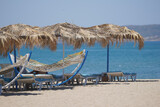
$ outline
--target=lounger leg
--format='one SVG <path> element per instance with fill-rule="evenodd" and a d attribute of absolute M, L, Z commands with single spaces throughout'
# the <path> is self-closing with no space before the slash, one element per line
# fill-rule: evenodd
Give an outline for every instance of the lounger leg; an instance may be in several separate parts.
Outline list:
<path fill-rule="evenodd" d="M 53 83 L 54 82 L 50 81 L 50 89 L 52 89 Z"/>
<path fill-rule="evenodd" d="M 136 76 L 135 74 L 134 81 L 136 81 Z"/>
<path fill-rule="evenodd" d="M 70 81 L 72 81 L 72 86 L 74 83 L 74 78 Z"/>
<path fill-rule="evenodd" d="M 117 80 L 119 81 L 119 76 L 117 76 Z"/>
<path fill-rule="evenodd" d="M 131 80 L 134 81 L 133 78 L 132 74 L 131 76 Z"/>
<path fill-rule="evenodd" d="M 42 86 L 42 82 L 40 82 L 39 91 L 41 90 Z"/>
<path fill-rule="evenodd" d="M 10 90 L 10 84 L 8 87 L 8 90 Z"/>
<path fill-rule="evenodd" d="M 115 76 L 113 76 L 113 81 L 116 81 Z"/>
<path fill-rule="evenodd" d="M 99 77 L 97 75 L 96 80 L 96 85 L 97 85 L 99 81 Z"/>
<path fill-rule="evenodd" d="M 99 83 L 101 80 L 101 76 L 99 76 Z"/>
<path fill-rule="evenodd" d="M 87 83 L 88 78 L 85 78 L 85 84 L 84 85 L 88 84 Z"/>
<path fill-rule="evenodd" d="M 57 79 L 56 83 L 57 85 L 59 81 Z"/>
<path fill-rule="evenodd" d="M 113 78 L 114 77 L 110 76 L 111 79 L 110 80 L 112 83 Z"/>
<path fill-rule="evenodd" d="M 123 76 L 124 82 L 127 81 L 126 78 L 126 76 Z"/>
<path fill-rule="evenodd" d="M 79 80 L 80 79 L 76 78 L 77 82 L 77 84 L 79 84 Z"/>
<path fill-rule="evenodd" d="M 35 87 L 37 90 L 38 86 L 37 81 L 35 84 Z"/>
<path fill-rule="evenodd" d="M 24 82 L 23 87 L 24 85 L 23 90 L 26 90 L 26 83 L 25 84 Z"/>
<path fill-rule="evenodd" d="M 81 80 L 81 84 L 83 84 L 83 77 Z"/>
<path fill-rule="evenodd" d="M 32 89 L 36 88 L 35 87 L 35 83 L 32 83 Z"/>
<path fill-rule="evenodd" d="M 122 78 L 122 77 L 120 75 L 119 80 L 120 82 Z"/>
<path fill-rule="evenodd" d="M 128 76 L 126 76 L 126 82 L 128 82 Z"/>
<path fill-rule="evenodd" d="M 19 89 L 22 90 L 21 85 L 21 81 L 19 84 Z"/>

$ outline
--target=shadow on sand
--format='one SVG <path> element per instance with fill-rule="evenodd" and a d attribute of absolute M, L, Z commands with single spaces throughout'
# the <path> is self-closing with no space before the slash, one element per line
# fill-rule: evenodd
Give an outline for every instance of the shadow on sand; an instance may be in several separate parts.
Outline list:
<path fill-rule="evenodd" d="M 92 82 L 86 84 L 88 85 L 78 84 L 63 86 L 53 87 L 52 89 L 44 88 L 43 87 L 41 91 L 54 90 L 52 91 L 63 90 L 68 90 L 66 89 L 71 90 L 75 89 L 74 88 L 74 87 L 85 86 L 91 86 L 106 85 L 130 85 L 131 83 L 146 82 L 159 82 L 159 80 L 151 79 L 138 79 L 134 82 L 122 82 L 124 81 L 120 82 L 116 82 L 118 81 L 112 82 L 100 82 L 96 85 Z M 35 89 L 31 89 L 29 90 L 23 91 L 19 91 L 15 90 L 7 91 L 4 90 L 1 95 L 2 96 L 6 96 L 4 97 L 11 96 L 22 96 L 37 95 L 41 95 L 41 93 L 37 93 L 37 92 L 39 90 Z M 29 91 L 33 91 L 32 92 L 31 94 Z M 35 90 L 36 92 L 36 93 L 33 93 Z"/>
<path fill-rule="evenodd" d="M 72 86 L 76 86 L 74 87 L 83 86 L 92 86 L 105 85 L 110 85 L 115 84 L 116 85 L 120 85 L 124 84 L 125 85 L 129 85 L 131 83 L 127 82 L 100 82 L 97 84 L 94 83 L 94 82 L 90 82 L 85 85 L 83 84 L 79 84 L 69 85 Z"/>
<path fill-rule="evenodd" d="M 63 90 L 70 89 L 71 90 L 75 87 L 71 86 L 61 86 L 59 87 L 54 87 L 50 90 L 56 90 L 54 91 L 59 90 Z"/>
<path fill-rule="evenodd" d="M 2 96 L 6 96 L 4 97 L 11 96 L 23 96 L 36 95 L 42 95 L 39 93 L 30 93 L 18 92 L 13 92 L 9 91 L 11 92 L 4 92 L 0 95 Z"/>
<path fill-rule="evenodd" d="M 39 91 L 36 89 L 30 89 L 28 90 L 24 90 L 26 91 L 22 90 L 21 91 L 19 90 L 20 91 L 15 90 L 11 90 L 9 91 L 3 90 L 2 94 L 0 95 L 2 96 L 6 96 L 4 97 L 11 96 L 26 96 L 35 95 L 33 96 L 37 95 L 41 95 L 40 91 Z M 54 87 L 51 89 L 45 88 L 41 88 L 43 89 L 41 91 L 54 90 L 52 91 L 61 90 L 71 89 L 71 90 L 75 87 L 71 86 L 64 86 L 66 87 L 60 86 L 62 87 Z M 37 93 L 34 93 L 35 92 Z"/>
<path fill-rule="evenodd" d="M 135 81 L 138 82 L 159 82 L 159 80 L 155 80 L 153 79 L 154 80 L 150 79 L 139 79 Z"/>

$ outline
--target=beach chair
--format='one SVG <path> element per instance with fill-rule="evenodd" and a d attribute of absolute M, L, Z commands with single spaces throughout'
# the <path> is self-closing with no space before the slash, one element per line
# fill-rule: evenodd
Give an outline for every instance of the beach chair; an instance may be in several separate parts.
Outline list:
<path fill-rule="evenodd" d="M 77 74 L 73 77 L 75 78 L 69 79 L 71 80 L 66 83 L 67 84 L 71 84 L 69 83 L 74 84 L 75 80 L 77 83 L 78 84 L 79 84 L 80 74 Z M 70 78 L 70 77 L 74 75 L 74 73 L 67 73 L 69 74 L 64 74 L 64 80 L 66 80 Z"/>
<path fill-rule="evenodd" d="M 124 81 L 128 82 L 129 77 L 130 77 L 132 81 L 136 81 L 136 73 L 123 73 L 123 75 L 124 76 L 120 77 L 120 82 L 122 79 L 122 77 Z"/>
<path fill-rule="evenodd" d="M 107 72 L 108 80 L 111 81 L 117 81 L 115 80 L 120 81 L 120 79 L 119 78 L 124 76 L 123 73 L 124 72 L 116 71 L 110 71 L 112 72 Z"/>
<path fill-rule="evenodd" d="M 117 81 L 122 81 L 122 79 L 127 82 L 128 82 L 129 77 L 130 77 L 132 81 L 136 81 L 136 73 L 124 73 L 120 71 L 110 71 L 112 72 L 108 72 L 107 75 L 109 79 L 109 81 L 116 81 L 116 77 L 117 79 Z"/>
<path fill-rule="evenodd" d="M 80 81 L 82 83 L 80 84 L 86 85 L 87 84 L 87 80 L 88 82 L 89 80 L 93 82 L 95 79 L 95 84 L 98 84 L 99 80 L 100 80 L 101 74 L 89 74 L 91 75 L 85 74 L 78 74 L 74 76 L 75 77 L 71 79 L 71 82 L 70 80 L 68 84 L 72 83 L 73 85 L 75 81 L 76 82 L 77 82 L 78 85 Z M 74 74 L 72 73 L 70 74 L 64 74 L 64 76 L 65 80 L 69 78 Z"/>
<path fill-rule="evenodd" d="M 52 75 L 46 74 L 35 74 L 37 75 L 31 74 L 22 74 L 17 80 L 20 90 L 22 90 L 21 86 L 23 85 L 23 90 L 25 90 L 30 87 L 33 88 L 33 87 L 38 89 L 39 90 L 41 90 L 44 85 L 47 85 L 47 89 L 49 84 L 51 90 L 52 86 L 53 88 L 54 79 Z M 43 84 L 46 83 L 48 84 Z M 39 85 L 39 88 L 38 87 Z"/>
<path fill-rule="evenodd" d="M 64 80 L 64 76 L 63 75 L 59 75 L 51 74 L 53 77 L 57 85 L 59 82 L 65 81 Z"/>
<path fill-rule="evenodd" d="M 22 90 L 21 86 L 23 85 L 23 90 L 25 90 L 30 87 L 28 86 L 30 85 L 32 89 L 34 87 L 34 83 L 36 83 L 34 74 L 21 74 L 18 78 L 17 80 L 19 88 L 21 89 L 19 90 Z"/>
<path fill-rule="evenodd" d="M 50 90 L 53 86 L 55 80 L 54 79 L 52 75 L 50 74 L 36 74 L 35 77 L 36 85 L 39 85 L 39 89 L 37 90 L 41 90 L 43 86 L 47 85 L 47 89 L 49 85 L 51 87 L 49 88 Z"/>
<path fill-rule="evenodd" d="M 95 82 L 96 86 L 99 82 L 101 78 L 102 74 L 89 74 L 91 75 L 87 74 L 80 74 L 80 78 L 82 83 L 84 84 L 82 85 L 86 85 L 87 83 L 87 81 L 92 81 L 92 83 L 95 79 Z M 82 82 L 85 81 L 84 83 Z"/>

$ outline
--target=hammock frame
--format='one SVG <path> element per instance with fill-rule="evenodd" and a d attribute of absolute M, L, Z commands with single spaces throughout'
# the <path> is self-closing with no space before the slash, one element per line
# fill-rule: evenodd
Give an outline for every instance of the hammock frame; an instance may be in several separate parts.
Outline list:
<path fill-rule="evenodd" d="M 58 86 L 62 85 L 66 83 L 70 80 L 74 78 L 79 72 L 83 66 L 87 57 L 88 53 L 88 51 L 84 50 L 85 54 L 85 56 L 82 62 L 79 67 L 79 69 L 77 66 L 77 70 L 71 77 L 64 81 L 60 83 L 54 85 L 54 86 Z"/>

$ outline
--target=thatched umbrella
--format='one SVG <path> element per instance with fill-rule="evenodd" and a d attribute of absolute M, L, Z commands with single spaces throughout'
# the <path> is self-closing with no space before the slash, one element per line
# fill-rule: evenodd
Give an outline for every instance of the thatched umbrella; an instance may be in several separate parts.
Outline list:
<path fill-rule="evenodd" d="M 39 30 L 39 27 L 34 27 L 29 25 L 21 24 L 13 24 L 15 25 L 11 25 L 1 28 L 0 30 L 6 32 L 12 36 L 13 37 L 17 37 L 19 39 L 19 43 L 22 47 L 22 45 L 26 45 L 26 47 L 34 48 L 32 47 L 37 46 L 43 47 L 50 46 L 48 47 L 52 50 L 56 50 L 56 37 L 50 35 L 49 33 L 42 31 Z M 7 44 L 12 45 L 10 42 Z M 15 43 L 16 47 L 17 49 L 17 46 Z M 1 49 L 0 47 L 1 51 L 4 51 Z M 10 49 L 9 51 L 11 51 Z M 6 55 L 5 53 L 4 55 Z"/>
<path fill-rule="evenodd" d="M 144 40 L 142 36 L 138 33 L 133 30 L 131 30 L 126 27 L 122 27 L 117 25 L 107 24 L 100 25 L 89 27 L 80 27 L 73 24 L 67 23 L 60 23 L 55 25 L 47 26 L 40 29 L 43 31 L 45 31 L 55 36 L 59 37 L 59 36 L 65 40 L 68 44 L 72 44 L 74 47 L 75 48 L 80 48 L 83 43 L 87 43 L 89 45 L 87 46 L 92 46 L 97 42 L 101 43 L 102 47 L 106 47 L 109 43 L 110 42 L 113 44 L 114 41 L 116 41 L 116 47 L 119 42 L 119 46 L 125 40 L 134 41 L 134 43 L 138 42 L 139 44 L 139 49 L 141 49 L 142 48 L 144 44 Z"/>
<path fill-rule="evenodd" d="M 14 44 L 18 47 L 16 48 L 20 48 L 20 45 L 19 40 L 16 36 L 12 36 L 12 35 L 4 31 L 0 30 L 0 55 L 6 56 L 7 54 L 7 52 L 12 52 L 14 49 Z"/>
<path fill-rule="evenodd" d="M 12 52 L 14 48 L 14 63 L 16 63 L 16 49 L 17 47 L 19 50 L 22 45 L 26 45 L 26 47 L 34 48 L 32 47 L 37 46 L 44 47 L 48 46 L 51 50 L 56 50 L 56 37 L 52 36 L 48 33 L 39 30 L 39 27 L 33 27 L 29 25 L 21 24 L 13 24 L 15 25 L 10 25 L 2 28 L 1 27 L 0 32 L 1 30 L 3 35 L 1 40 L 0 38 L 0 55 L 6 56 L 7 54 L 7 52 Z M 15 72 L 17 76 L 17 69 L 15 68 L 14 67 L 15 71 Z M 18 38 L 19 42 L 15 41 L 15 38 Z M 6 32 L 6 34 L 3 33 L 4 32 Z M 18 46 L 17 44 L 18 42 Z M 17 85 L 16 86 L 17 88 Z"/>
<path fill-rule="evenodd" d="M 83 43 L 87 43 L 88 46 L 92 46 L 96 43 L 94 42 L 99 42 L 102 46 L 103 47 L 108 47 L 107 50 L 107 73 L 109 70 L 109 45 L 111 42 L 112 46 L 115 41 L 116 43 L 116 47 L 119 43 L 119 47 L 123 41 L 134 41 L 134 43 L 135 45 L 138 41 L 139 47 L 140 50 L 144 45 L 144 40 L 142 36 L 138 33 L 133 30 L 128 29 L 127 27 L 123 27 L 116 25 L 110 24 L 106 24 L 89 27 L 80 27 L 73 24 L 67 23 L 60 23 L 55 25 L 47 26 L 40 29 L 43 31 L 45 31 L 53 35 L 53 36 L 60 37 L 68 43 L 73 45 L 75 49 L 78 48 L 80 48 Z"/>

